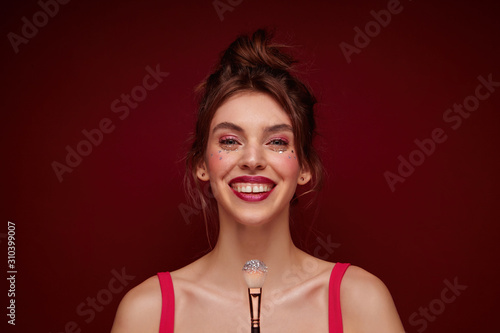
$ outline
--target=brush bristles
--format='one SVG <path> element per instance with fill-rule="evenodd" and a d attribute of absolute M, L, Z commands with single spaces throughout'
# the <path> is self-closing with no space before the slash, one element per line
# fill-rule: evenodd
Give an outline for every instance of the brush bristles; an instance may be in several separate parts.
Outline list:
<path fill-rule="evenodd" d="M 250 260 L 243 266 L 244 278 L 246 283 L 249 288 L 262 288 L 266 277 L 267 271 L 267 267 L 262 261 L 258 260 Z"/>
<path fill-rule="evenodd" d="M 262 288 L 263 285 L 265 280 L 266 274 L 261 272 L 245 272 L 244 274 L 244 278 L 246 283 L 249 288 Z"/>

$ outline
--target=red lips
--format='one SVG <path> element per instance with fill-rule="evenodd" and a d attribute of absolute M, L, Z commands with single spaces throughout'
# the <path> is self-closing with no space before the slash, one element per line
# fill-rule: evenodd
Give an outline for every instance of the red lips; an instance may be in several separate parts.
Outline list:
<path fill-rule="evenodd" d="M 275 184 L 273 181 L 268 178 L 261 176 L 242 176 L 234 178 L 230 182 L 230 184 L 237 183 L 250 183 L 269 184 Z"/>
<path fill-rule="evenodd" d="M 252 202 L 256 202 L 261 201 L 267 198 L 271 194 L 274 189 L 274 182 L 268 178 L 261 176 L 242 176 L 234 178 L 230 181 L 229 185 L 237 183 L 256 184 L 260 184 L 273 185 L 273 187 L 270 191 L 257 193 L 249 193 L 239 192 L 232 187 L 231 188 L 234 194 L 239 198 L 245 201 Z"/>

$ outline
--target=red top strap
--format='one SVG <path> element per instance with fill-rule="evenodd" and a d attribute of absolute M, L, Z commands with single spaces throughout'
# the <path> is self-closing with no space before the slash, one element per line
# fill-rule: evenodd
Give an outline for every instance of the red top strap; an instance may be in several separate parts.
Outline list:
<path fill-rule="evenodd" d="M 174 331 L 175 305 L 175 301 L 173 285 L 170 273 L 168 272 L 161 272 L 157 274 L 159 279 L 162 295 L 162 308 L 159 333 L 173 333 Z"/>
<path fill-rule="evenodd" d="M 342 318 L 340 302 L 340 285 L 344 274 L 346 270 L 350 264 L 346 263 L 336 263 L 333 268 L 331 273 L 329 285 L 329 333 L 342 333 L 343 331 Z"/>

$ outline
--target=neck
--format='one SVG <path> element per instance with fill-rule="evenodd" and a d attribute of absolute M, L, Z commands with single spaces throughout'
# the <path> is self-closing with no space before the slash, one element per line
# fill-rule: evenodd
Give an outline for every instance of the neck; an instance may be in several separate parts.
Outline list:
<path fill-rule="evenodd" d="M 213 251 L 206 257 L 208 266 L 216 279 L 224 284 L 226 288 L 231 287 L 238 291 L 246 285 L 243 278 L 242 267 L 248 260 L 255 259 L 263 261 L 269 268 L 265 283 L 266 288 L 276 288 L 282 284 L 283 277 L 290 268 L 299 265 L 305 254 L 294 245 L 290 235 L 288 210 L 284 215 L 276 219 L 260 225 L 246 225 L 232 221 L 223 215 L 220 216 L 220 231 L 218 241 Z"/>

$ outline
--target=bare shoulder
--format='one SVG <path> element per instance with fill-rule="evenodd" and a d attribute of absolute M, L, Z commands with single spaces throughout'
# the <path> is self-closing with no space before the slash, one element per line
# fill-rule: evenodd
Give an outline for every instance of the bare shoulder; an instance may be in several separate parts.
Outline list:
<path fill-rule="evenodd" d="M 152 276 L 140 284 L 129 291 L 123 298 L 118 308 L 111 333 L 154 332 L 158 332 L 161 314 L 162 298 L 159 280 L 157 276 Z"/>
<path fill-rule="evenodd" d="M 390 292 L 382 281 L 374 275 L 359 267 L 355 266 L 350 266 L 345 273 L 341 285 L 341 291 L 340 291 L 342 315 L 344 327 L 344 332 L 351 332 L 361 333 L 366 332 L 401 333 L 405 331 L 403 327 Z"/>

